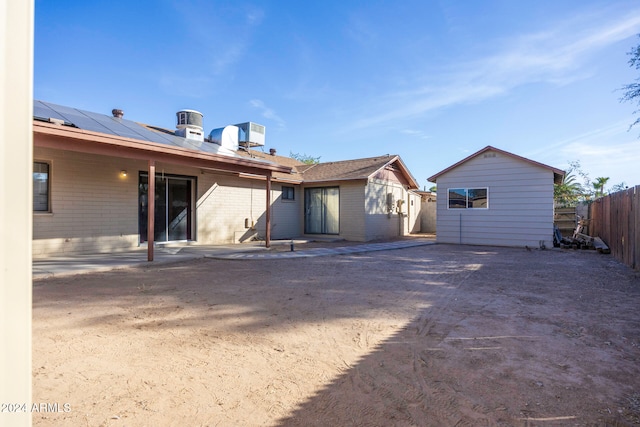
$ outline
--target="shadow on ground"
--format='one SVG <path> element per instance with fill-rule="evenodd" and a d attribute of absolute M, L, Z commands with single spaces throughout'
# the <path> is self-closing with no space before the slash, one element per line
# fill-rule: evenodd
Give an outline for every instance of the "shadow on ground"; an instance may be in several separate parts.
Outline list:
<path fill-rule="evenodd" d="M 594 253 L 438 245 L 375 253 L 307 259 L 244 261 L 197 260 L 180 264 L 39 281 L 34 288 L 34 313 L 49 313 L 57 328 L 64 329 L 70 346 L 88 330 L 109 330 L 115 340 L 124 335 L 144 349 L 144 339 L 180 339 L 183 345 L 206 345 L 205 352 L 230 343 L 246 346 L 248 352 L 260 347 L 265 352 L 302 357 L 306 363 L 324 366 L 335 362 L 326 356 L 346 345 L 322 334 L 323 325 L 348 323 L 353 344 L 364 356 L 340 366 L 340 374 L 331 378 L 294 408 L 288 407 L 257 424 L 287 426 L 362 425 L 475 425 L 631 425 L 640 420 L 637 402 L 640 398 L 640 276 L 609 258 Z M 193 420 L 202 425 L 223 418 L 222 426 L 237 424 L 242 419 L 212 404 L 210 418 Z M 376 326 L 382 319 L 395 333 L 376 340 Z M 305 353 L 305 347 L 318 339 L 326 340 L 320 353 Z M 129 419 L 148 414 L 132 406 Z M 47 317 L 35 321 L 42 332 L 47 330 Z M 321 331 L 314 335 L 297 335 L 301 329 Z M 51 331 L 34 333 L 34 337 L 63 334 Z M 278 341 L 286 335 L 294 341 Z M 294 378 L 302 384 L 306 378 Z"/>

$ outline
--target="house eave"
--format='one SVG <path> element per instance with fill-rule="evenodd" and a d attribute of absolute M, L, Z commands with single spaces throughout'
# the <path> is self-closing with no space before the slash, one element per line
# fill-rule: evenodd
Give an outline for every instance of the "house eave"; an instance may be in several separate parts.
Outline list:
<path fill-rule="evenodd" d="M 419 185 L 402 160 L 399 155 L 395 155 L 386 163 L 380 168 L 373 173 L 368 176 L 368 179 L 370 179 L 381 170 L 386 167 L 396 164 L 399 166 L 401 172 L 405 177 L 408 183 L 408 189 L 418 189 Z"/>
<path fill-rule="evenodd" d="M 368 178 L 337 178 L 333 179 L 310 180 L 304 180 L 300 183 L 303 185 L 331 185 L 329 184 L 340 182 L 340 183 L 352 181 L 353 182 L 360 182 L 360 181 L 364 183 L 368 182 Z"/>
<path fill-rule="evenodd" d="M 291 168 L 277 164 L 243 158 L 203 152 L 180 147 L 168 146 L 146 141 L 106 134 L 34 120 L 33 124 L 34 140 L 34 146 L 111 156 L 147 160 L 151 159 L 164 162 L 199 167 L 209 167 L 227 171 L 253 173 L 264 175 L 276 172 L 291 173 Z"/>
<path fill-rule="evenodd" d="M 294 179 L 290 179 L 284 178 L 280 176 L 272 175 L 272 181 L 275 182 L 287 183 L 293 185 L 298 185 L 303 184 L 303 181 Z M 242 178 L 249 179 L 254 179 L 263 180 L 265 179 L 264 175 L 255 174 L 251 173 L 240 173 L 238 176 Z"/>

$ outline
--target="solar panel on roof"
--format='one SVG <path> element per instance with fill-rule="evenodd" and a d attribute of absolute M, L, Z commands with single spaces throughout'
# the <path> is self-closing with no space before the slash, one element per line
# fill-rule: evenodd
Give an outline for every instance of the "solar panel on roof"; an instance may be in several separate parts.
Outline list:
<path fill-rule="evenodd" d="M 34 101 L 33 107 L 34 109 L 34 117 L 42 119 L 47 119 L 52 118 L 62 120 L 64 120 L 64 118 L 54 110 L 49 107 L 45 104 L 40 101 Z"/>
<path fill-rule="evenodd" d="M 81 129 L 98 132 L 112 134 L 116 134 L 115 132 L 97 122 L 79 110 L 73 108 L 57 105 L 42 102 L 47 106 L 58 113 L 65 121 L 72 123 L 77 127 Z"/>
<path fill-rule="evenodd" d="M 91 112 L 35 100 L 34 105 L 34 117 L 42 119 L 54 118 L 70 123 L 81 129 L 91 131 L 151 142 L 159 144 L 184 148 L 197 151 L 234 157 L 244 158 L 233 151 L 224 148 L 217 144 L 206 142 L 199 142 L 174 135 L 152 130 L 131 120 L 116 118 L 108 115 Z M 266 164 L 271 162 L 259 159 L 252 159 Z"/>
<path fill-rule="evenodd" d="M 118 119 L 102 114 L 80 110 L 54 104 L 39 102 L 43 106 L 42 108 L 53 112 L 56 116 L 72 123 L 81 129 L 126 137 L 136 139 L 140 139 L 167 145 L 174 145 L 170 139 L 164 138 L 159 134 L 155 133 L 132 121 L 123 119 Z"/>
<path fill-rule="evenodd" d="M 119 119 L 102 114 L 100 114 L 89 112 L 83 112 L 86 116 L 94 120 L 99 124 L 104 127 L 108 129 L 113 133 L 119 136 L 130 138 L 139 139 L 147 139 L 142 136 L 140 132 L 137 132 L 124 124 L 124 119 Z"/>

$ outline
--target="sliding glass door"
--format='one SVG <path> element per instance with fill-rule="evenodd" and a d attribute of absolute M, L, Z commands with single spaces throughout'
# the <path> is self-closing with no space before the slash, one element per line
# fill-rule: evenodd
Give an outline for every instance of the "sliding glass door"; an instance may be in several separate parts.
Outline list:
<path fill-rule="evenodd" d="M 171 176 L 156 176 L 155 186 L 154 241 L 159 242 L 193 240 L 193 197 L 194 179 L 190 178 Z M 139 227 L 140 241 L 145 243 L 148 239 L 147 231 L 148 209 L 148 174 L 141 174 L 139 180 Z"/>
<path fill-rule="evenodd" d="M 305 189 L 305 234 L 339 234 L 339 187 L 322 187 L 320 188 L 309 188 Z"/>

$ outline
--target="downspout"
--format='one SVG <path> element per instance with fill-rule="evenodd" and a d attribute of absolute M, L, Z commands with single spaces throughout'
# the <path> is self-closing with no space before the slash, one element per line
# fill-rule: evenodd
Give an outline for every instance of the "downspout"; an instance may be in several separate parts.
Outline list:
<path fill-rule="evenodd" d="M 459 216 L 459 244 L 462 244 L 462 213 L 460 213 Z"/>
<path fill-rule="evenodd" d="M 271 232 L 271 171 L 269 171 L 266 176 L 266 223 L 265 240 L 265 244 L 266 248 L 270 248 Z"/>
<path fill-rule="evenodd" d="M 148 261 L 150 262 L 154 260 L 154 229 L 155 207 L 155 160 L 150 159 L 148 163 L 148 192 L 147 196 L 148 202 L 147 235 L 148 257 Z"/>

